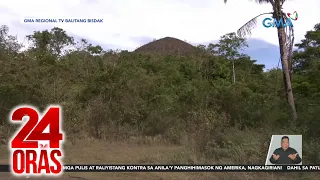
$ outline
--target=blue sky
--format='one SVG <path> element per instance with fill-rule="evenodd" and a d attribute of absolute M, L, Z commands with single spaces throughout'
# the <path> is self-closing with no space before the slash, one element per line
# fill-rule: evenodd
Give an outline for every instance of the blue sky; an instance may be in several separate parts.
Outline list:
<path fill-rule="evenodd" d="M 147 41 L 164 37 L 169 36 L 184 40 L 193 44 L 201 44 L 218 40 L 220 36 L 230 32 L 234 32 L 247 21 L 260 13 L 273 11 L 270 5 L 259 5 L 248 0 L 231 0 L 225 5 L 222 0 L 123 0 L 30 0 L 26 1 L 16 0 L 5 0 L 0 2 L 0 24 L 4 24 L 9 25 L 11 34 L 18 35 L 19 41 L 24 41 L 25 35 L 32 33 L 33 30 L 39 30 L 56 26 L 64 29 L 71 34 L 79 37 L 83 37 L 98 44 L 115 49 L 123 49 L 132 50 L 142 45 Z M 290 12 L 297 11 L 299 14 L 299 19 L 294 21 L 295 31 L 295 39 L 297 43 L 303 38 L 306 31 L 311 30 L 316 23 L 319 23 L 320 17 L 320 0 L 310 0 L 306 1 L 298 0 L 287 0 L 284 6 L 284 12 Z M 275 28 L 264 28 L 261 23 L 263 19 L 268 16 L 263 16 L 259 21 L 257 27 L 253 32 L 251 36 L 253 46 L 264 46 L 263 48 L 251 47 L 247 50 L 266 59 L 270 54 L 273 47 L 278 45 L 277 34 Z M 75 23 L 47 24 L 27 24 L 22 21 L 25 18 L 104 18 L 104 23 L 99 24 Z M 277 64 L 279 59 L 273 61 Z M 271 47 L 266 50 L 265 47 Z"/>

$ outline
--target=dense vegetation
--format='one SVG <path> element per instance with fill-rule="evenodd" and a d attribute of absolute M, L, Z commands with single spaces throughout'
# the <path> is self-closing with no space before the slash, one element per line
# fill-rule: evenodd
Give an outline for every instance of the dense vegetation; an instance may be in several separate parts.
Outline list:
<path fill-rule="evenodd" d="M 277 27 L 278 40 L 279 42 L 280 58 L 282 69 L 284 84 L 284 89 L 286 93 L 286 97 L 291 109 L 292 117 L 294 123 L 298 118 L 293 92 L 292 79 L 293 64 L 292 61 L 292 52 L 294 44 L 294 30 L 293 26 L 281 26 Z M 287 0 L 256 0 L 252 2 L 259 4 L 267 4 L 272 8 L 273 12 L 265 12 L 258 15 L 254 17 L 246 23 L 240 27 L 237 31 L 237 35 L 244 38 L 247 34 L 251 34 L 251 31 L 256 27 L 259 16 L 260 17 L 267 14 L 271 15 L 278 22 L 281 20 L 285 21 L 290 20 L 289 14 L 283 11 L 283 7 Z M 224 0 L 224 3 L 227 3 L 228 0 Z M 299 14 L 296 14 L 296 18 L 297 16 Z"/>
<path fill-rule="evenodd" d="M 171 143 L 184 144 L 198 154 L 222 163 L 251 163 L 262 164 L 265 160 L 271 134 L 302 134 L 304 142 L 303 152 L 304 164 L 320 162 L 319 144 L 320 127 L 320 24 L 317 24 L 314 30 L 307 32 L 304 40 L 298 46 L 298 51 L 294 53 L 293 88 L 299 119 L 293 123 L 284 91 L 284 85 L 281 69 L 274 69 L 267 72 L 262 71 L 264 66 L 258 64 L 248 56 L 240 53 L 240 49 L 246 47 L 246 40 L 236 37 L 233 33 L 222 36 L 219 43 L 197 47 L 197 53 L 186 55 L 167 55 L 152 53 L 104 50 L 99 46 L 94 46 L 83 40 L 76 42 L 60 28 L 33 32 L 28 38 L 32 45 L 23 52 L 15 37 L 10 36 L 8 26 L 2 26 L 0 32 L 0 117 L 0 137 L 4 142 L 16 127 L 8 124 L 7 117 L 10 109 L 21 103 L 27 103 L 43 108 L 50 104 L 61 104 L 64 109 L 64 127 L 69 139 L 93 137 L 104 140 L 119 140 L 134 137 L 160 137 Z M 232 79 L 232 60 L 235 64 L 235 83 Z"/>

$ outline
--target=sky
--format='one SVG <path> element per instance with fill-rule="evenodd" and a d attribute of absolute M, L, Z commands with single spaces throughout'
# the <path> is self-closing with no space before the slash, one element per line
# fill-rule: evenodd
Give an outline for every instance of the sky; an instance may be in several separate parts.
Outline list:
<path fill-rule="evenodd" d="M 24 41 L 25 36 L 35 30 L 49 29 L 55 26 L 59 27 L 76 36 L 85 38 L 99 44 L 107 44 L 110 48 L 133 50 L 142 45 L 154 39 L 159 39 L 165 37 L 174 37 L 188 42 L 194 44 L 201 44 L 218 40 L 223 35 L 230 32 L 234 32 L 245 23 L 258 14 L 272 11 L 272 6 L 267 4 L 261 5 L 257 4 L 249 0 L 229 0 L 227 4 L 223 4 L 223 0 L 119 0 L 32 0 L 25 1 L 19 0 L 2 0 L 0 3 L 0 24 L 5 24 L 9 26 L 11 34 L 18 35 L 19 41 Z M 284 5 L 284 11 L 291 13 L 297 11 L 299 15 L 299 19 L 293 22 L 295 30 L 295 41 L 298 42 L 304 38 L 305 31 L 312 30 L 315 24 L 320 23 L 320 0 L 288 0 Z M 71 18 L 90 18 L 103 19 L 104 23 L 93 24 L 79 23 L 42 24 L 26 23 L 22 22 L 24 18 L 58 18 L 62 19 Z M 277 46 L 278 43 L 276 28 L 266 28 L 262 26 L 262 20 L 266 17 L 270 17 L 267 15 L 259 19 L 256 29 L 253 30 L 252 34 L 249 38 L 255 38 Z"/>

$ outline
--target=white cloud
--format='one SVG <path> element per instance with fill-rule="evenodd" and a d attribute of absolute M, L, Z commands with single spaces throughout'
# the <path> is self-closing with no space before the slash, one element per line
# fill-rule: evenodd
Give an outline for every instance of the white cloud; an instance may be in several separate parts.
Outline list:
<path fill-rule="evenodd" d="M 20 21 L 25 17 L 44 18 L 104 18 L 104 24 L 51 24 L 51 26 L 57 26 L 62 28 L 69 32 L 100 43 L 107 44 L 113 44 L 120 47 L 126 47 L 133 49 L 140 45 L 138 42 L 133 41 L 133 37 L 142 37 L 161 38 L 166 36 L 170 36 L 196 43 L 206 42 L 215 40 L 225 33 L 236 31 L 239 27 L 254 16 L 263 12 L 269 12 L 272 10 L 270 5 L 259 5 L 247 0 L 231 0 L 225 5 L 222 0 L 199 0 L 197 1 L 189 0 L 111 0 L 30 0 L 26 1 L 16 0 L 0 1 L 0 24 L 8 24 L 12 33 L 17 33 L 22 36 L 33 30 L 38 30 L 45 25 L 24 24 Z M 297 11 L 299 14 L 299 20 L 294 22 L 296 41 L 301 40 L 307 30 L 311 30 L 316 23 L 320 23 L 320 0 L 314 0 L 303 1 L 299 0 L 294 0 L 292 1 L 287 1 L 284 7 L 285 11 L 290 12 Z M 275 28 L 264 28 L 261 23 L 262 17 L 251 37 L 259 38 L 277 45 L 277 34 Z"/>

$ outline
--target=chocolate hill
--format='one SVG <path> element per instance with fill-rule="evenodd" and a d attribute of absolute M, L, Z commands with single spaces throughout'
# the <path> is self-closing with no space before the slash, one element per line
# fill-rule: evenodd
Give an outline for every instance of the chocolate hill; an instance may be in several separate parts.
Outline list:
<path fill-rule="evenodd" d="M 195 52 L 196 48 L 190 44 L 178 39 L 171 37 L 166 37 L 149 43 L 142 46 L 136 49 L 135 52 L 154 53 L 158 53 L 166 55 L 171 54 L 185 55 L 188 54 Z"/>

